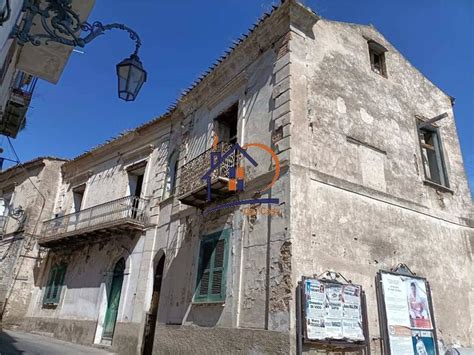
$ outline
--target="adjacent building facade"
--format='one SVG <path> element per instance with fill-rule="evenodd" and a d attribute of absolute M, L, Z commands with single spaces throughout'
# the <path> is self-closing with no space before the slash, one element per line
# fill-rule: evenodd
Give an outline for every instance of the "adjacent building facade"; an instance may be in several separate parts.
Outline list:
<path fill-rule="evenodd" d="M 48 81 L 56 85 L 72 52 L 73 48 L 54 42 L 38 46 L 31 43 L 21 44 L 17 38 L 12 38 L 12 34 L 16 28 L 21 28 L 24 24 L 25 14 L 31 11 L 32 7 L 37 6 L 44 10 L 48 4 L 47 0 L 30 3 L 29 1 L 18 0 L 14 1 L 1 1 L 0 6 L 0 134 L 15 138 L 18 133 L 26 124 L 26 116 L 38 78 Z M 95 2 L 94 0 L 70 1 L 72 8 L 82 21 L 86 20 Z M 32 20 L 33 31 L 35 35 L 46 34 L 46 30 L 41 26 L 41 16 L 37 15 Z"/>
<path fill-rule="evenodd" d="M 60 182 L 60 167 L 65 160 L 49 157 L 44 157 L 27 162 L 20 166 L 13 167 L 0 173 L 0 318 L 6 318 L 14 323 L 22 321 L 30 301 L 30 294 L 37 281 L 39 260 L 44 253 L 38 247 L 37 241 L 41 234 L 43 220 L 52 213 L 56 192 Z"/>
<path fill-rule="evenodd" d="M 379 318 L 380 300 L 376 293 L 376 273 L 402 264 L 430 281 L 439 350 L 450 346 L 473 347 L 473 232 L 472 204 L 454 121 L 452 99 L 419 73 L 374 27 L 325 20 L 296 1 L 285 1 L 268 14 L 178 100 L 166 114 L 62 165 L 50 218 L 44 222 L 38 245 L 48 251 L 39 260 L 25 317 L 3 320 L 30 330 L 40 330 L 69 341 L 108 346 L 120 353 L 256 353 L 337 352 L 340 347 L 299 341 L 297 286 L 302 278 L 333 271 L 365 289 L 366 345 L 352 353 L 388 353 L 383 343 L 384 320 Z"/>

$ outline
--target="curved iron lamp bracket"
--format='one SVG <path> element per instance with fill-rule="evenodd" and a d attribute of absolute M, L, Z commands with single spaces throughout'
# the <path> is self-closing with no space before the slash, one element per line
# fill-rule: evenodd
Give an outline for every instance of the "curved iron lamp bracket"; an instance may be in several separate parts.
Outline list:
<path fill-rule="evenodd" d="M 124 24 L 115 23 L 104 25 L 98 21 L 91 23 L 85 22 L 81 22 L 79 16 L 72 9 L 72 0 L 45 0 L 46 6 L 39 6 L 36 0 L 24 0 L 23 11 L 26 13 L 21 24 L 14 27 L 9 37 L 16 38 L 21 46 L 28 43 L 38 46 L 52 41 L 71 46 L 83 47 L 87 44 L 106 31 L 113 29 L 120 29 L 128 32 L 131 39 L 135 41 L 135 50 L 133 54 L 137 55 L 141 44 L 141 40 L 136 32 Z M 30 34 L 33 24 L 33 20 L 37 15 L 41 16 L 41 23 L 43 28 L 46 33 L 38 34 Z M 82 38 L 78 36 L 82 31 L 89 32 L 86 36 Z"/>

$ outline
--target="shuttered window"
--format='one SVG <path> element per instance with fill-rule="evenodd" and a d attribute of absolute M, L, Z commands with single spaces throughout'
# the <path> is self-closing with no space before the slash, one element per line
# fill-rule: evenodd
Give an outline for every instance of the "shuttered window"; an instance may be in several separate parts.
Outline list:
<path fill-rule="evenodd" d="M 64 283 L 64 279 L 66 271 L 66 265 L 60 265 L 52 268 L 49 281 L 46 287 L 43 300 L 43 304 L 45 305 L 58 304 L 60 297 L 62 288 Z"/>
<path fill-rule="evenodd" d="M 201 242 L 200 247 L 197 284 L 195 298 L 195 302 L 220 302 L 225 301 L 227 261 L 228 249 L 230 230 L 224 230 L 204 237 Z"/>

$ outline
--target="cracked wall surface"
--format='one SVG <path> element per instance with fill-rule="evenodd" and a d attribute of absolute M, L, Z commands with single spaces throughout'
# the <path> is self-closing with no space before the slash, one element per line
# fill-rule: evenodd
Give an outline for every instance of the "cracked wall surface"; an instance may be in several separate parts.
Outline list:
<path fill-rule="evenodd" d="M 367 297 L 369 332 L 372 353 L 380 353 L 380 336 L 375 287 L 375 276 L 378 270 L 388 270 L 400 263 L 408 265 L 416 274 L 427 278 L 431 286 L 439 344 L 469 347 L 473 345 L 472 282 L 472 244 L 474 234 L 469 216 L 473 208 L 456 131 L 451 99 L 421 74 L 373 27 L 343 23 L 321 19 L 311 26 L 311 15 L 300 12 L 296 18 L 308 25 L 305 32 L 295 26 L 290 47 L 292 64 L 290 68 L 292 97 L 291 146 L 291 232 L 293 247 L 292 271 L 295 283 L 302 277 L 333 269 L 363 287 Z M 445 112 L 449 116 L 438 122 L 451 190 L 426 184 L 416 126 L 416 116 L 433 117 Z M 367 40 L 377 41 L 389 50 L 385 53 L 388 78 L 371 71 Z"/>

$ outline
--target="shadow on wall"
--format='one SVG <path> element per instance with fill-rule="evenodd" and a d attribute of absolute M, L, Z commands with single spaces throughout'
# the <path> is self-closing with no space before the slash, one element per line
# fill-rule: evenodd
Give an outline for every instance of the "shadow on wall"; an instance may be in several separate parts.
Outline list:
<path fill-rule="evenodd" d="M 186 228 L 180 240 L 180 234 L 177 230 L 170 237 L 166 254 L 165 269 L 163 280 L 160 304 L 157 323 L 172 325 L 180 325 L 189 323 L 204 327 L 214 327 L 219 321 L 223 311 L 223 307 L 221 303 L 214 304 L 206 303 L 205 304 L 193 303 L 193 299 L 196 285 L 196 274 L 200 241 L 198 228 L 182 221 L 181 225 L 185 225 Z M 177 221 L 177 217 L 170 221 L 169 226 Z"/>
<path fill-rule="evenodd" d="M 99 288 L 104 281 L 107 273 L 112 272 L 116 262 L 122 256 L 127 259 L 140 239 L 138 234 L 129 236 L 125 235 L 121 235 L 108 238 L 92 243 L 85 244 L 74 247 L 49 251 L 47 256 L 39 259 L 33 271 L 34 275 L 34 283 L 36 287 L 42 288 L 46 287 L 50 277 L 51 267 L 62 264 L 66 265 L 66 273 L 63 285 L 69 289 L 94 288 Z"/>
<path fill-rule="evenodd" d="M 10 336 L 5 332 L 1 330 L 0 331 L 0 354 L 11 355 L 21 354 L 24 352 L 19 349 L 19 348 L 15 346 L 16 340 Z"/>

